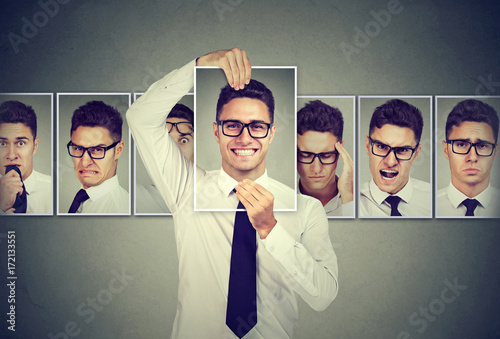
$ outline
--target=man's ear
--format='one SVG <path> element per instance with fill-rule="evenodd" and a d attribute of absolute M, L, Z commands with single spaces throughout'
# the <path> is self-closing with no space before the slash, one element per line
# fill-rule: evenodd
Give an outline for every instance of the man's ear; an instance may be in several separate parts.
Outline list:
<path fill-rule="evenodd" d="M 369 138 L 367 135 L 365 139 L 365 144 L 366 150 L 368 157 L 370 154 L 370 145 Z"/>
<path fill-rule="evenodd" d="M 269 144 L 271 144 L 273 140 L 275 133 L 276 129 L 276 125 L 274 123 L 270 129 L 270 137 Z"/>
<path fill-rule="evenodd" d="M 448 146 L 447 148 L 448 143 L 446 141 L 442 141 L 443 149 L 444 154 L 446 159 L 449 159 L 448 150 Z"/>
<path fill-rule="evenodd" d="M 115 150 L 116 148 L 114 159 L 117 160 L 118 160 L 122 153 L 124 149 L 124 141 L 122 140 L 117 144 Z"/>
<path fill-rule="evenodd" d="M 216 122 L 213 122 L 213 132 L 217 143 L 219 144 L 220 142 L 218 128 L 218 126 Z"/>
<path fill-rule="evenodd" d="M 412 163 L 414 163 L 418 157 L 421 149 L 422 148 L 422 144 L 419 144 L 419 145 L 413 157 Z"/>
<path fill-rule="evenodd" d="M 39 143 L 39 139 L 38 137 L 34 139 L 34 144 L 33 151 L 32 155 L 34 156 L 36 154 L 38 147 Z"/>

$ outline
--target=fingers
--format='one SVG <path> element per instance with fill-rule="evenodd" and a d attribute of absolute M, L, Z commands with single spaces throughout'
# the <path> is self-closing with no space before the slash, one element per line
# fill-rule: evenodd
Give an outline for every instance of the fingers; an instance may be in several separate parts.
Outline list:
<path fill-rule="evenodd" d="M 243 89 L 246 84 L 248 84 L 251 78 L 251 64 L 245 51 L 238 48 L 234 48 L 229 50 L 222 50 L 211 52 L 197 59 L 197 66 L 219 66 L 224 72 L 228 82 L 233 89 L 238 90 Z"/>
<path fill-rule="evenodd" d="M 239 183 L 236 187 L 237 193 L 238 198 L 242 197 L 245 201 L 239 200 L 248 208 L 245 202 L 249 203 L 249 207 L 258 207 L 259 204 L 265 207 L 274 201 L 274 196 L 267 190 L 262 186 L 248 179 L 243 180 L 245 181 Z"/>
<path fill-rule="evenodd" d="M 337 142 L 335 146 L 336 146 L 336 149 L 339 153 L 344 163 L 344 167 L 347 163 L 350 167 L 353 167 L 353 161 L 351 157 L 347 151 L 340 142 Z"/>

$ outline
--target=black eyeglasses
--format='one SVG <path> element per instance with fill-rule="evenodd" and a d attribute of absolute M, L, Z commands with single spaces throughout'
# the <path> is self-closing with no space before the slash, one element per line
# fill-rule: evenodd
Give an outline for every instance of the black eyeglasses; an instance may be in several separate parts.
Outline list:
<path fill-rule="evenodd" d="M 217 125 L 222 126 L 222 132 L 225 136 L 236 137 L 240 136 L 242 133 L 244 128 L 247 128 L 249 135 L 253 138 L 263 138 L 267 137 L 269 130 L 272 125 L 271 123 L 260 122 L 243 123 L 237 120 L 223 120 L 217 121 Z"/>
<path fill-rule="evenodd" d="M 88 148 L 72 143 L 70 140 L 67 145 L 68 152 L 71 157 L 80 158 L 87 152 L 91 159 L 102 159 L 105 157 L 106 151 L 115 147 L 120 141 L 118 141 L 106 147 L 99 146 L 93 147 L 88 147 Z"/>
<path fill-rule="evenodd" d="M 297 151 L 297 160 L 299 163 L 310 164 L 314 162 L 317 156 L 320 162 L 320 163 L 324 165 L 333 164 L 337 161 L 338 155 L 339 154 L 337 151 L 317 153 L 307 152 L 301 151 Z"/>
<path fill-rule="evenodd" d="M 446 142 L 452 145 L 452 149 L 453 153 L 464 155 L 469 153 L 472 147 L 474 147 L 477 155 L 480 156 L 488 157 L 492 155 L 495 148 L 495 144 L 490 142 L 482 141 L 476 143 L 472 143 L 465 140 L 457 139 L 455 140 L 447 140 Z"/>
<path fill-rule="evenodd" d="M 189 122 L 180 122 L 174 123 L 170 122 L 166 122 L 168 131 L 170 133 L 172 130 L 174 126 L 180 134 L 184 135 L 193 133 L 193 125 Z"/>
<path fill-rule="evenodd" d="M 393 151 L 396 158 L 398 160 L 406 161 L 411 159 L 414 153 L 418 149 L 419 143 L 414 148 L 408 147 L 392 147 L 377 141 L 373 141 L 369 136 L 369 141 L 371 145 L 372 150 L 372 154 L 381 157 L 385 157 L 389 155 Z"/>

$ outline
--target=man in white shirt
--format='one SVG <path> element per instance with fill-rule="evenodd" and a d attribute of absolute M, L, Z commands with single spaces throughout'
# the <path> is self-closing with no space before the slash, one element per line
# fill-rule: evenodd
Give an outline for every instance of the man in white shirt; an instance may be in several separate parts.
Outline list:
<path fill-rule="evenodd" d="M 421 149 L 420 140 L 423 128 L 423 119 L 419 109 L 400 99 L 393 99 L 376 108 L 371 118 L 369 130 L 369 134 L 366 138 L 365 143 L 366 151 L 369 157 L 369 165 L 372 176 L 371 180 L 360 186 L 360 216 L 402 216 L 431 217 L 431 206 L 430 202 L 431 196 L 430 184 L 410 177 L 410 171 L 412 164 L 416 161 Z"/>
<path fill-rule="evenodd" d="M 124 142 L 122 138 L 122 127 L 123 121 L 119 111 L 101 101 L 90 101 L 75 110 L 72 117 L 71 130 L 71 140 L 67 143 L 68 154 L 72 157 L 76 176 L 82 185 L 73 202 L 68 213 L 81 213 L 98 214 L 115 213 L 124 214 L 129 213 L 129 193 L 120 186 L 116 174 L 117 165 L 124 148 Z"/>
<path fill-rule="evenodd" d="M 300 176 L 299 183 L 299 189 L 302 194 L 308 195 L 320 200 L 325 209 L 327 216 L 349 216 L 354 217 L 353 188 L 353 160 L 344 147 L 343 134 L 343 116 L 339 110 L 324 103 L 319 100 L 315 100 L 308 103 L 297 112 L 297 126 L 298 130 L 297 141 L 297 168 Z M 339 154 L 343 161 L 342 173 L 339 179 L 335 172 L 337 167 Z"/>
<path fill-rule="evenodd" d="M 178 103 L 171 110 L 167 117 L 166 122 L 169 133 L 169 137 L 173 138 L 179 147 L 184 156 L 192 162 L 194 162 L 194 145 L 193 140 L 194 118 L 194 112 L 188 107 L 182 104 Z M 165 213 L 171 213 L 157 189 L 154 185 L 146 185 L 136 184 L 136 213 L 146 213 L 150 214 Z"/>
<path fill-rule="evenodd" d="M 500 217 L 500 191 L 490 185 L 490 177 L 492 166 L 498 150 L 497 138 L 498 138 L 499 121 L 497 113 L 492 107 L 481 101 L 474 99 L 468 99 L 458 103 L 448 115 L 446 125 L 446 141 L 442 141 L 444 154 L 449 163 L 451 174 L 451 181 L 448 187 L 438 190 L 436 201 L 437 205 L 436 216 L 447 217 L 472 216 Z"/>
<path fill-rule="evenodd" d="M 37 136 L 37 118 L 33 108 L 18 101 L 5 101 L 0 106 L 0 214 L 15 213 L 52 214 L 52 185 L 50 176 L 39 173 L 33 169 L 33 157 L 37 151 L 39 140 Z"/>
<path fill-rule="evenodd" d="M 335 297 L 338 289 L 336 257 L 330 242 L 327 219 L 323 207 L 316 199 L 298 195 L 298 212 L 286 213 L 273 212 L 273 205 L 286 191 L 293 195 L 293 190 L 282 190 L 274 185 L 275 181 L 268 177 L 265 167 L 265 157 L 275 131 L 269 106 L 261 99 L 262 93 L 250 98 L 243 95 L 224 103 L 219 99 L 216 122 L 213 126 L 214 137 L 219 144 L 222 158 L 222 168 L 217 175 L 207 176 L 207 172 L 194 166 L 182 153 L 172 139 L 165 136 L 168 132 L 164 123 L 166 112 L 192 88 L 194 80 L 194 66 L 217 66 L 223 68 L 232 92 L 251 93 L 262 85 L 250 80 L 251 66 L 245 51 L 236 48 L 207 54 L 172 72 L 155 84 L 128 109 L 127 117 L 135 142 L 149 172 L 173 214 L 179 261 L 179 275 L 178 306 L 172 334 L 172 338 L 237 338 L 291 338 L 298 319 L 296 297 L 297 293 L 315 310 L 325 309 Z M 237 326 L 225 325 L 229 318 L 234 319 L 234 313 L 229 306 L 234 294 L 229 291 L 235 272 L 232 265 L 234 251 L 244 249 L 232 247 L 241 226 L 238 218 L 247 214 L 253 230 L 256 248 L 253 252 L 256 263 L 253 273 L 256 277 L 242 280 L 253 284 L 258 293 L 253 303 L 257 311 L 237 318 Z M 194 178 L 195 174 L 202 190 L 209 187 L 218 192 L 225 205 L 231 205 L 233 210 L 241 203 L 248 212 L 194 212 Z M 247 289 L 236 291 L 243 296 L 251 292 Z"/>

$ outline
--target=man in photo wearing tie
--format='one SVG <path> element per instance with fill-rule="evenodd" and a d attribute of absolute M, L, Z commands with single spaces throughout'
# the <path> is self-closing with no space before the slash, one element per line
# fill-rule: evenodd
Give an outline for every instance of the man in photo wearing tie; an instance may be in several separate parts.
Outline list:
<path fill-rule="evenodd" d="M 448 115 L 446 122 L 446 140 L 442 141 L 444 156 L 448 160 L 451 173 L 451 180 L 448 187 L 438 190 L 436 201 L 437 205 L 436 212 L 437 217 L 458 217 L 463 216 L 500 217 L 500 190 L 491 186 L 490 181 L 491 170 L 498 150 L 498 139 L 499 121 L 497 113 L 493 107 L 477 99 L 468 99 L 459 102 Z"/>
<path fill-rule="evenodd" d="M 91 101 L 74 111 L 71 122 L 71 139 L 67 145 L 68 154 L 72 157 L 76 176 L 81 184 L 81 188 L 76 194 L 68 213 L 110 214 L 108 213 L 123 214 L 129 213 L 129 193 L 120 186 L 116 172 L 118 161 L 124 149 L 124 142 L 122 138 L 122 127 L 123 121 L 119 111 L 101 101 Z"/>
<path fill-rule="evenodd" d="M 135 142 L 155 185 L 162 194 L 173 215 L 179 261 L 178 307 L 171 338 L 291 338 L 298 319 L 296 294 L 300 295 L 315 310 L 324 310 L 335 297 L 338 290 L 336 257 L 329 238 L 326 215 L 320 202 L 313 198 L 298 195 L 298 212 L 273 212 L 274 194 L 268 190 L 272 180 L 266 176 L 265 157 L 272 137 L 278 137 L 272 122 L 272 112 L 261 96 L 268 96 L 267 87 L 251 79 L 251 66 L 245 51 L 236 48 L 209 53 L 172 72 L 154 84 L 129 109 L 127 117 Z M 182 153 L 176 143 L 170 138 L 164 122 L 167 112 L 194 86 L 194 66 L 220 66 L 225 73 L 230 88 L 223 88 L 222 92 L 241 91 L 241 95 L 223 105 L 213 126 L 197 127 L 213 129 L 215 140 L 219 145 L 222 158 L 222 171 L 236 183 L 225 199 L 233 201 L 234 207 L 247 210 L 235 212 L 194 212 L 194 175 L 201 181 L 207 172 L 193 165 Z M 242 142 L 262 145 L 250 152 L 230 146 Z M 210 182 L 204 182 L 218 190 L 223 190 L 216 175 Z"/>
<path fill-rule="evenodd" d="M 17 101 L 4 101 L 0 106 L 0 214 L 21 213 L 48 214 L 52 213 L 52 185 L 50 176 L 38 172 L 33 169 L 33 157 L 37 152 L 39 141 L 37 134 L 37 117 L 32 107 Z"/>
<path fill-rule="evenodd" d="M 300 176 L 299 183 L 300 193 L 311 196 L 321 201 L 328 216 L 354 216 L 353 187 L 354 172 L 352 158 L 344 147 L 343 132 L 344 121 L 341 111 L 317 99 L 308 103 L 297 112 L 297 126 L 298 130 L 297 141 L 297 168 Z M 343 166 L 340 178 L 335 174 L 339 158 L 343 159 Z"/>
<path fill-rule="evenodd" d="M 375 109 L 372 115 L 369 127 L 369 134 L 365 139 L 365 146 L 369 161 L 369 166 L 372 178 L 360 186 L 360 217 L 406 216 L 421 217 L 431 217 L 431 191 L 429 183 L 409 177 L 411 168 L 419 156 L 422 147 L 420 143 L 423 127 L 423 119 L 420 110 L 416 107 L 400 99 L 392 99 Z"/>

